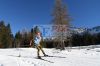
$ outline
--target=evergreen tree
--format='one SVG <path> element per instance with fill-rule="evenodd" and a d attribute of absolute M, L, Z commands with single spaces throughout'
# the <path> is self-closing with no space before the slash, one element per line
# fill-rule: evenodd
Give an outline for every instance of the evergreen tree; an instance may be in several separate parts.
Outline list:
<path fill-rule="evenodd" d="M 6 32 L 5 34 L 6 28 L 4 22 L 5 21 L 0 21 L 0 44 L 1 48 L 5 48 L 3 47 L 7 46 L 7 43 L 5 39 L 6 39 L 6 34 L 5 36 Z"/>
<path fill-rule="evenodd" d="M 98 33 L 97 36 L 97 44 L 100 44 L 100 33 Z"/>
<path fill-rule="evenodd" d="M 14 46 L 13 45 L 14 38 L 12 33 L 11 30 L 10 24 L 8 24 L 7 27 L 7 31 L 8 39 L 7 37 L 9 46 L 10 47 Z"/>
<path fill-rule="evenodd" d="M 12 46 L 13 38 L 13 34 L 11 32 L 10 24 L 9 24 L 6 26 L 4 22 L 5 21 L 0 21 L 0 46 L 3 48 L 11 48 Z"/>
<path fill-rule="evenodd" d="M 14 47 L 20 47 L 21 41 L 22 40 L 22 36 L 19 30 L 15 35 L 15 43 Z"/>

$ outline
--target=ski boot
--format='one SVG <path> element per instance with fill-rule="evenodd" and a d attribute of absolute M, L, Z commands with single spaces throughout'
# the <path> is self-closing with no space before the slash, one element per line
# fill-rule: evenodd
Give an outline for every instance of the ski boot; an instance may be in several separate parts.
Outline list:
<path fill-rule="evenodd" d="M 38 55 L 38 59 L 41 59 L 40 55 L 39 57 Z"/>
<path fill-rule="evenodd" d="M 45 57 L 50 56 L 45 54 L 44 54 Z"/>

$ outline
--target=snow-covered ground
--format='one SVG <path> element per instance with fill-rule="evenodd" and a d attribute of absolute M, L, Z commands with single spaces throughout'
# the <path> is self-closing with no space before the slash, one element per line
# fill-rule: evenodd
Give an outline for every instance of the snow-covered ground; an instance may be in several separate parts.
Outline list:
<path fill-rule="evenodd" d="M 44 50 L 46 53 L 47 54 L 51 56 L 55 56 L 53 57 L 43 57 L 43 54 L 41 53 L 42 58 L 46 60 L 54 62 L 55 63 L 51 63 L 43 60 L 37 59 L 36 58 L 37 54 L 37 50 L 34 48 L 15 48 L 11 49 L 13 48 L 9 49 L 0 49 L 0 66 L 100 66 L 100 48 L 95 48 L 93 49 L 89 47 L 80 49 L 81 48 L 77 48 L 73 47 L 69 53 L 68 48 L 67 49 L 63 51 L 52 49 L 50 49 L 44 48 Z"/>

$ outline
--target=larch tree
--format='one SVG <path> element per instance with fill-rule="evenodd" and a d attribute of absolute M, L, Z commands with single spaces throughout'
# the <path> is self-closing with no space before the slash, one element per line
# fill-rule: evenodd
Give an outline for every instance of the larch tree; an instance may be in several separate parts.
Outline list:
<path fill-rule="evenodd" d="M 67 35 L 67 33 L 70 26 L 70 19 L 66 5 L 62 3 L 62 0 L 55 0 L 55 4 L 52 16 L 53 16 L 52 25 L 53 23 L 53 28 L 55 39 L 56 43 L 57 42 L 56 48 L 61 48 L 59 49 L 64 50 L 65 49 L 65 45 L 64 42 L 67 38 L 68 33 Z M 57 40 L 58 41 L 56 41 L 56 40 Z"/>

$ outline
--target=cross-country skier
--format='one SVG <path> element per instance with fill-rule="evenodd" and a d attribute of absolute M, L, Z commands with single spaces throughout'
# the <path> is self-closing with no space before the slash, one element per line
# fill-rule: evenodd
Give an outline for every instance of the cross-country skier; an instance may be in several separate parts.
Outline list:
<path fill-rule="evenodd" d="M 40 60 L 41 59 L 40 54 L 39 55 L 40 49 L 44 55 L 45 56 L 49 56 L 47 55 L 46 55 L 43 49 L 42 48 L 41 43 L 40 45 L 41 39 L 41 35 L 39 31 L 37 34 L 36 32 L 36 35 L 34 39 L 33 40 L 34 44 L 37 49 L 37 56 Z M 30 47 L 32 43 L 32 39 L 30 42 Z"/>

